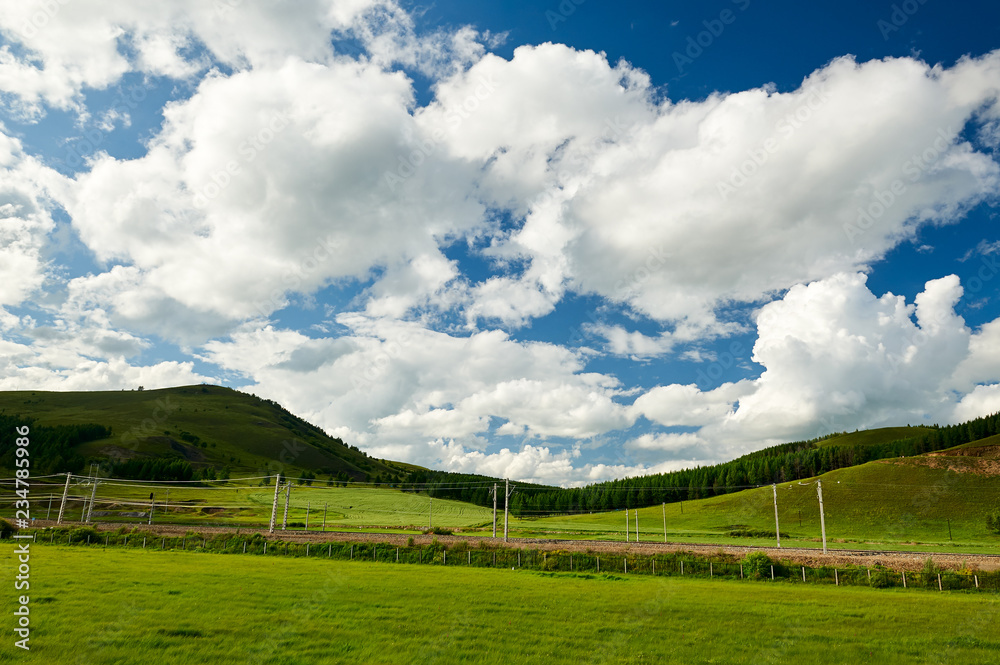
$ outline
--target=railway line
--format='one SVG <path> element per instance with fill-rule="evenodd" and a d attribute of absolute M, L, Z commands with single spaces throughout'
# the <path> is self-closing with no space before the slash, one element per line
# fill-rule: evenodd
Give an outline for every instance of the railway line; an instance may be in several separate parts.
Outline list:
<path fill-rule="evenodd" d="M 700 555 L 718 555 L 736 560 L 753 551 L 763 551 L 773 559 L 805 565 L 822 566 L 860 565 L 864 566 L 879 565 L 898 570 L 921 570 L 928 558 L 932 558 L 937 566 L 950 569 L 973 568 L 986 571 L 1000 570 L 1000 554 L 926 550 L 914 551 L 883 549 L 878 550 L 829 548 L 826 554 L 820 548 L 800 547 L 766 547 L 732 544 L 677 542 L 664 543 L 647 541 L 633 542 L 548 538 L 509 538 L 506 544 L 502 538 L 465 535 L 403 534 L 356 531 L 310 531 L 288 529 L 275 531 L 272 537 L 293 542 L 319 542 L 341 541 L 391 543 L 401 547 L 412 537 L 414 544 L 428 544 L 436 539 L 445 545 L 472 540 L 482 542 L 488 547 L 508 547 L 609 554 L 648 554 L 689 552 Z M 268 534 L 267 528 L 226 525 L 155 524 L 150 526 L 135 523 L 99 522 L 91 525 L 101 531 L 113 531 L 123 527 L 130 529 L 134 527 L 164 535 L 179 535 L 192 531 L 205 534 L 215 533 Z M 55 521 L 37 521 L 35 527 L 42 528 L 56 526 Z M 64 523 L 64 526 L 76 527 L 79 523 Z"/>

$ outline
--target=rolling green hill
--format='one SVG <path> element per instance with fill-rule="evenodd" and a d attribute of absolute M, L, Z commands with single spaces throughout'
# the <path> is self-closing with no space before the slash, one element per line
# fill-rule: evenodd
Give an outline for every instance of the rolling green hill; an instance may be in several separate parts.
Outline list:
<path fill-rule="evenodd" d="M 823 439 L 817 443 L 817 448 L 843 446 L 867 446 L 888 443 L 896 441 L 915 438 L 932 433 L 933 428 L 919 426 L 915 427 L 905 426 L 907 427 L 888 427 L 865 430 L 831 436 Z"/>
<path fill-rule="evenodd" d="M 128 477 L 141 477 L 141 466 L 161 458 L 186 463 L 195 471 L 210 469 L 242 475 L 265 475 L 279 472 L 295 477 L 304 472 L 333 476 L 345 481 L 404 479 L 413 470 L 368 457 L 365 453 L 325 434 L 321 429 L 289 413 L 276 403 L 225 387 L 202 385 L 153 390 L 82 392 L 57 392 L 35 391 L 0 392 L 0 415 L 9 419 L 31 420 L 33 430 L 94 424 L 109 428 L 112 434 L 63 448 L 57 457 L 53 452 L 47 460 L 32 456 L 36 472 L 82 471 L 88 461 L 103 461 L 118 470 L 134 470 Z M 10 451 L 6 445 L 0 456 L 0 466 L 11 469 Z M 4 442 L 11 432 L 3 431 Z"/>
<path fill-rule="evenodd" d="M 1000 551 L 1000 534 L 992 533 L 986 527 L 986 515 L 1000 504 L 1000 435 L 950 449 L 912 457 L 878 460 L 821 474 L 828 543 L 833 548 L 943 549 Z M 665 527 L 670 541 L 736 543 L 761 546 L 775 544 L 774 497 L 770 485 L 708 498 L 639 508 L 640 536 L 644 541 L 663 542 Z M 783 546 L 820 547 L 819 506 L 815 478 L 777 484 L 777 502 Z M 515 520 L 514 530 L 519 535 L 625 540 L 625 512 L 613 511 Z"/>

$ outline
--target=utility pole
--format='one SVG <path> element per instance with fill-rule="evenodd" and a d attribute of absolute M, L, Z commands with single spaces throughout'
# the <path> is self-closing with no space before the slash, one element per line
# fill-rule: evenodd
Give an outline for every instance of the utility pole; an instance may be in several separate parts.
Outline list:
<path fill-rule="evenodd" d="M 309 515 L 311 502 L 307 501 L 307 508 L 305 520 L 305 530 L 308 531 Z"/>
<path fill-rule="evenodd" d="M 497 511 L 497 485 L 498 484 L 494 483 L 492 492 L 493 498 L 493 522 L 492 537 L 496 538 Z"/>
<path fill-rule="evenodd" d="M 429 529 L 433 529 L 432 511 L 433 509 L 432 504 L 433 498 L 429 496 Z"/>
<path fill-rule="evenodd" d="M 505 479 L 505 501 L 504 506 L 505 510 L 504 523 L 504 542 L 507 542 L 508 538 L 508 515 L 510 490 L 509 485 L 509 479 Z"/>
<path fill-rule="evenodd" d="M 662 505 L 663 513 L 664 538 L 664 543 L 668 542 L 667 541 L 666 519 L 665 512 L 665 501 Z"/>
<path fill-rule="evenodd" d="M 636 540 L 637 544 L 639 541 L 639 530 L 638 513 L 638 509 L 635 509 L 634 515 L 635 515 L 636 538 Z"/>
<path fill-rule="evenodd" d="M 51 509 L 53 497 L 53 496 L 50 492 L 50 495 L 47 512 L 46 519 L 47 521 L 50 517 Z"/>
<path fill-rule="evenodd" d="M 625 533 L 626 537 L 626 542 L 629 542 L 630 536 L 629 510 L 627 507 L 625 511 L 626 523 L 626 529 Z"/>
<path fill-rule="evenodd" d="M 825 527 L 825 520 L 821 485 L 821 481 L 817 480 L 817 491 L 820 510 L 821 528 L 823 547 L 823 553 L 827 554 L 827 543 Z"/>
<path fill-rule="evenodd" d="M 165 513 L 165 517 L 168 512 L 169 508 L 169 488 L 167 488 L 165 494 L 165 500 L 163 508 L 163 512 Z"/>
<path fill-rule="evenodd" d="M 67 472 L 66 475 L 66 481 L 62 497 L 59 511 L 57 520 L 57 524 L 62 524 L 63 519 L 70 481 L 71 479 L 71 474 Z"/>
<path fill-rule="evenodd" d="M 779 548 L 781 547 L 780 542 L 780 533 L 777 502 L 776 484 L 773 483 L 772 486 L 774 506 L 774 510 L 776 530 L 777 546 Z"/>
<path fill-rule="evenodd" d="M 98 481 L 95 474 L 92 480 L 93 484 L 92 491 L 92 495 L 90 501 L 89 509 L 87 515 L 87 523 L 91 522 L 92 513 L 95 500 L 96 496 L 96 490 Z M 99 466 L 98 469 L 99 472 Z"/>
<path fill-rule="evenodd" d="M 290 481 L 286 481 L 286 494 L 284 512 L 282 530 L 286 530 L 289 506 L 291 483 Z"/>
<path fill-rule="evenodd" d="M 148 525 L 152 525 L 154 507 L 155 505 L 155 499 L 153 494 L 151 492 L 151 501 L 149 517 L 148 521 Z"/>
<path fill-rule="evenodd" d="M 83 505 L 82 510 L 80 522 L 83 523 L 89 521 L 89 518 L 87 517 L 88 507 L 88 498 L 84 495 Z M 95 482 L 93 476 L 94 470 L 92 462 L 88 471 L 88 476 L 93 484 Z"/>
<path fill-rule="evenodd" d="M 276 515 L 280 485 L 280 473 L 276 475 L 275 492 L 272 507 L 272 512 L 269 527 L 269 533 L 273 533 L 275 529 Z"/>
<path fill-rule="evenodd" d="M 325 524 L 327 516 L 327 513 L 328 503 L 324 503 L 324 515 L 321 530 L 325 532 Z"/>

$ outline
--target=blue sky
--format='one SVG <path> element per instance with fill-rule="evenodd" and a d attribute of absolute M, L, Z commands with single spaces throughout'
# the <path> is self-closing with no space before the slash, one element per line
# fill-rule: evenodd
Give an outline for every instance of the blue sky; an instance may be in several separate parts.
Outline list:
<path fill-rule="evenodd" d="M 0 4 L 0 389 L 99 390 L 212 382 L 269 397 L 373 455 L 447 469 L 569 485 L 720 461 L 774 443 L 884 425 L 955 422 L 1000 410 L 1000 308 L 996 296 L 1000 238 L 995 222 L 1000 173 L 1000 53 L 996 35 L 1000 9 L 978 3 L 802 3 L 743 0 L 708 3 L 468 2 L 179 0 L 146 7 L 55 1 Z"/>

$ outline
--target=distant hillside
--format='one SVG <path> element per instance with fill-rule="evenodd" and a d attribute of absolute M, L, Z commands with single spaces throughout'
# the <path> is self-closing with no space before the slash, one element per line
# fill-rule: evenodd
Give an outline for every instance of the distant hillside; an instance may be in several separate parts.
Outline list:
<path fill-rule="evenodd" d="M 34 473 L 84 471 L 89 462 L 100 461 L 116 476 L 164 479 L 189 479 L 182 476 L 263 475 L 280 471 L 287 476 L 325 476 L 344 481 L 402 481 L 412 469 L 377 460 L 294 415 L 276 403 L 225 387 L 199 385 L 156 390 L 75 392 L 16 391 L 0 393 L 0 425 L 0 468 L 13 469 L 12 431 L 14 423 L 32 422 L 32 457 Z"/>
<path fill-rule="evenodd" d="M 934 431 L 934 428 L 921 426 L 913 427 L 889 427 L 858 431 L 851 433 L 847 433 L 832 435 L 817 442 L 817 447 L 848 446 L 867 446 L 914 438 L 929 434 Z"/>
<path fill-rule="evenodd" d="M 155 390 L 72 392 L 21 391 L 0 393 L 0 474 L 14 475 L 15 426 L 30 424 L 32 476 L 66 472 L 87 473 L 92 462 L 101 463 L 101 475 L 123 478 L 159 480 L 213 480 L 241 476 L 273 476 L 276 472 L 299 482 L 353 482 L 376 483 L 438 497 L 491 505 L 490 487 L 503 479 L 431 470 L 412 464 L 376 459 L 289 412 L 278 403 L 224 387 L 205 384 Z M 558 488 L 517 482 L 517 486 L 552 491 Z"/>
<path fill-rule="evenodd" d="M 809 478 L 840 469 L 854 467 L 876 460 L 913 456 L 950 448 L 1000 434 L 1000 415 L 994 415 L 951 426 L 883 428 L 852 433 L 839 433 L 816 439 L 777 445 L 748 454 L 729 462 L 660 474 L 621 479 L 555 492 L 536 492 L 514 497 L 512 505 L 516 513 L 539 514 L 573 511 L 606 511 L 707 498 L 737 492 L 752 487 Z"/>

